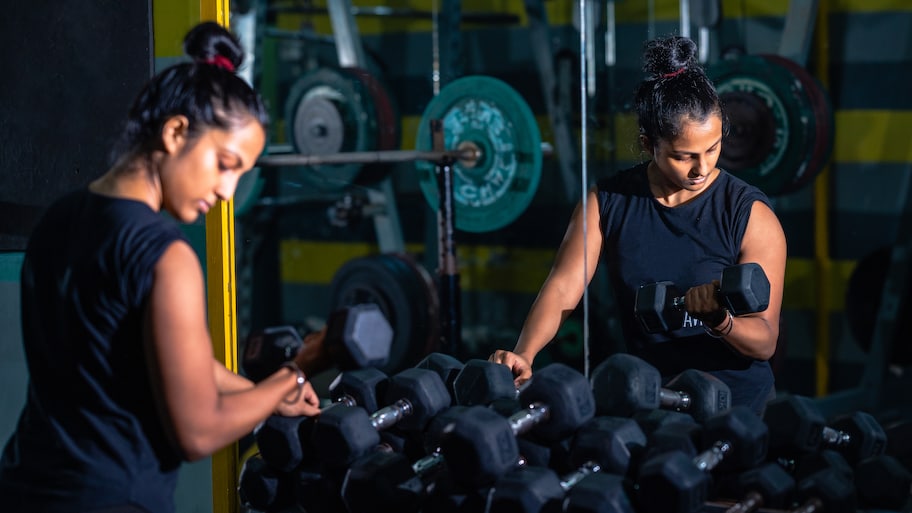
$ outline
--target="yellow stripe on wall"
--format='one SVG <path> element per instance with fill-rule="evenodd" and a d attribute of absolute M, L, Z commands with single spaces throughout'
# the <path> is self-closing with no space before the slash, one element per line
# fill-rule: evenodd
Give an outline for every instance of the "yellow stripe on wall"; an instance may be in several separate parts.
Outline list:
<path fill-rule="evenodd" d="M 463 245 L 457 247 L 461 288 L 468 292 L 502 292 L 536 294 L 549 273 L 556 250 Z M 283 283 L 300 285 L 329 286 L 335 272 L 346 262 L 355 258 L 378 254 L 379 250 L 376 245 L 365 243 L 322 242 L 292 239 L 280 241 L 281 256 L 280 275 Z M 817 309 L 815 261 L 804 258 L 790 258 L 787 262 L 783 308 L 794 310 L 813 310 Z M 829 304 L 835 313 L 844 310 L 847 284 L 857 264 L 856 260 L 837 260 L 832 263 L 829 280 L 833 294 Z M 412 244 L 407 247 L 407 253 L 416 254 L 423 252 L 423 245 Z M 436 269 L 428 269 L 433 274 Z"/>
<path fill-rule="evenodd" d="M 834 160 L 838 162 L 868 162 L 881 163 L 912 162 L 912 145 L 910 139 L 912 132 L 912 111 L 864 110 L 836 111 L 835 116 L 836 131 L 834 149 Z"/>
<path fill-rule="evenodd" d="M 200 3 L 183 0 L 156 0 L 152 2 L 153 8 L 154 40 L 154 54 L 156 58 L 169 57 L 179 57 L 184 55 L 182 46 L 183 38 L 189 29 L 200 21 Z"/>

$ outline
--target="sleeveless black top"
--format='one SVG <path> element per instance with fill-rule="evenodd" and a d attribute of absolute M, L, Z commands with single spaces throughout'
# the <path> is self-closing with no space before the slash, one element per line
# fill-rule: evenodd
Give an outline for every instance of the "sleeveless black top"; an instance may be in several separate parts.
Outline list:
<path fill-rule="evenodd" d="M 105 197 L 81 189 L 50 206 L 30 237 L 21 272 L 21 298 L 23 339 L 29 374 L 28 395 L 15 432 L 5 446 L 0 463 L 0 502 L 4 511 L 70 512 L 132 506 L 155 512 L 172 512 L 180 454 L 169 442 L 153 396 L 143 341 L 143 318 L 152 284 L 154 266 L 166 248 L 175 241 L 187 240 L 177 224 L 141 202 Z"/>

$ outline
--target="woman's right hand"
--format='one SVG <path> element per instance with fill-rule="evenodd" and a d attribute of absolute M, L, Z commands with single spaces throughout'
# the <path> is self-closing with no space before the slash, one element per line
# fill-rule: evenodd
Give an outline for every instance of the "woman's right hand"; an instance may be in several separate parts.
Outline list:
<path fill-rule="evenodd" d="M 521 385 L 526 381 L 532 377 L 532 369 L 531 362 L 524 357 L 511 351 L 505 350 L 498 350 L 489 356 L 489 361 L 502 364 L 509 367 L 514 376 L 514 382 L 517 387 Z"/>
<path fill-rule="evenodd" d="M 306 380 L 303 385 L 288 394 L 280 403 L 276 409 L 276 413 L 285 416 L 314 416 L 320 414 L 319 399 L 310 382 Z"/>

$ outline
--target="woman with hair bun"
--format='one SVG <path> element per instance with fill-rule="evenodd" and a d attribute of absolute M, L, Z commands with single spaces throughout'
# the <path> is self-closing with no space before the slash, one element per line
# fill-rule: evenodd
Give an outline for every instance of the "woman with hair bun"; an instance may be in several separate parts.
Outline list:
<path fill-rule="evenodd" d="M 639 141 L 650 160 L 601 180 L 589 191 L 585 213 L 581 202 L 574 212 L 551 271 L 532 306 L 513 351 L 497 350 L 490 358 L 511 368 L 518 384 L 531 376 L 534 357 L 554 338 L 562 322 L 576 309 L 599 261 L 606 265 L 628 350 L 656 366 L 666 380 L 688 368 L 709 371 L 731 387 L 731 405 L 746 405 L 759 414 L 774 393 L 774 378 L 768 361 L 773 355 L 777 345 L 786 256 L 785 235 L 765 193 L 717 167 L 725 130 L 725 115 L 718 94 L 696 58 L 696 45 L 688 38 L 673 36 L 646 42 L 643 69 L 648 75 L 634 92 L 639 128 Z M 759 263 L 771 283 L 768 309 L 735 317 L 719 302 L 716 293 L 723 268 L 746 262 Z M 685 293 L 686 310 L 683 324 L 665 333 L 647 334 L 634 316 L 635 293 L 641 285 L 669 280 Z M 589 262 L 587 277 L 582 279 L 585 260 Z M 588 227 L 585 240 L 582 228 L 585 222 Z"/>
<path fill-rule="evenodd" d="M 239 178 L 253 166 L 264 147 L 267 116 L 262 99 L 234 72 L 242 63 L 243 51 L 236 37 L 216 23 L 203 23 L 188 31 L 183 48 L 191 60 L 166 68 L 145 84 L 132 105 L 109 168 L 100 178 L 52 203 L 30 236 L 21 271 L 21 307 L 23 339 L 29 375 L 28 395 L 16 429 L 4 449 L 0 463 L 0 509 L 7 512 L 174 512 L 174 494 L 180 462 L 200 459 L 241 438 L 271 414 L 312 415 L 319 413 L 317 396 L 294 360 L 257 384 L 233 373 L 214 357 L 207 322 L 205 290 L 200 261 L 176 221 L 189 223 L 234 194 Z"/>

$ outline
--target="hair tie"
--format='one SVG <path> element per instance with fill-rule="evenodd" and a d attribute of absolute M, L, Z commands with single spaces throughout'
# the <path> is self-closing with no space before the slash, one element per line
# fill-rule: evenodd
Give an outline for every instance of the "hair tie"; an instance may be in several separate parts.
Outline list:
<path fill-rule="evenodd" d="M 218 54 L 208 59 L 201 61 L 205 64 L 212 65 L 226 70 L 232 73 L 236 72 L 235 71 L 235 66 L 231 60 L 226 57 L 222 55 Z"/>
<path fill-rule="evenodd" d="M 662 78 L 670 78 L 678 75 L 684 72 L 687 66 L 683 66 L 672 72 L 668 73 L 662 75 Z"/>

